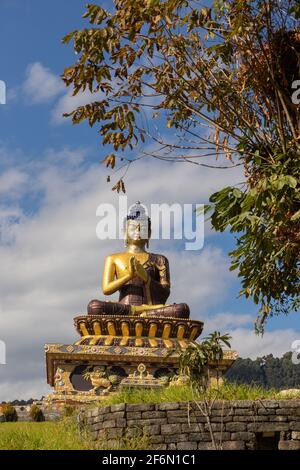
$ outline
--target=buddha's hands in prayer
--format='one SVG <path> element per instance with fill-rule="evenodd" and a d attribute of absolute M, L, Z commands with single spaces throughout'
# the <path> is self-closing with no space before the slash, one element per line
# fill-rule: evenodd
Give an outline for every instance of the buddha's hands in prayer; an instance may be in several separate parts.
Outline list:
<path fill-rule="evenodd" d="M 143 266 L 138 260 L 139 259 L 134 258 L 134 270 L 137 276 L 141 278 L 144 282 L 147 282 L 148 278 L 148 274 L 144 267 Z"/>
<path fill-rule="evenodd" d="M 132 279 L 136 276 L 140 277 L 144 282 L 147 282 L 148 278 L 148 276 L 147 272 L 143 266 L 138 260 L 138 259 L 133 256 L 129 259 L 128 273 L 129 271 L 130 279 Z"/>
<path fill-rule="evenodd" d="M 129 265 L 128 270 L 130 277 L 130 279 L 133 279 L 135 276 L 136 275 L 135 270 L 135 259 L 133 255 L 132 257 L 130 257 L 129 261 Z"/>

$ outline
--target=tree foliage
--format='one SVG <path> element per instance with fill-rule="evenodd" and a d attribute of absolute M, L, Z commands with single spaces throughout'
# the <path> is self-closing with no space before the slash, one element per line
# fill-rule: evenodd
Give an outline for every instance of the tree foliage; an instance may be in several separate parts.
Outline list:
<path fill-rule="evenodd" d="M 256 358 L 255 360 L 238 358 L 230 369 L 226 373 L 226 380 L 239 384 L 260 385 L 267 389 L 273 388 L 278 390 L 283 389 L 299 388 L 300 384 L 300 364 L 294 364 L 292 361 L 292 353 L 287 351 L 281 358 L 277 358 L 270 354 L 266 356 Z"/>
<path fill-rule="evenodd" d="M 218 364 L 222 361 L 224 353 L 223 346 L 230 348 L 230 342 L 231 337 L 227 334 L 221 335 L 220 332 L 215 331 L 209 335 L 200 343 L 193 343 L 188 346 L 189 347 L 181 352 L 179 366 L 181 374 L 189 378 L 196 394 L 199 395 L 206 389 L 209 384 L 210 374 L 210 365 L 214 363 L 214 367 L 218 370 Z"/>
<path fill-rule="evenodd" d="M 267 317 L 296 310 L 299 305 L 299 238 L 300 212 L 299 195 L 300 117 L 299 112 L 300 90 L 300 8 L 298 0 L 212 0 L 207 7 L 197 0 L 115 0 L 111 12 L 95 4 L 88 5 L 84 16 L 91 23 L 88 28 L 71 32 L 64 39 L 64 43 L 72 40 L 79 59 L 75 64 L 65 69 L 63 79 L 67 86 L 72 86 L 75 94 L 88 90 L 95 95 L 95 101 L 79 107 L 68 115 L 77 124 L 87 119 L 91 127 L 98 123 L 102 142 L 110 149 L 104 163 L 115 171 L 125 167 L 126 171 L 135 160 L 149 155 L 166 161 L 189 162 L 193 165 L 226 168 L 238 165 L 243 166 L 246 182 L 239 187 L 226 187 L 211 196 L 209 208 L 213 227 L 219 231 L 229 229 L 236 234 L 236 249 L 231 253 L 233 269 L 237 269 L 242 282 L 242 294 L 253 299 L 260 307 L 257 323 L 258 330 L 262 331 Z M 162 136 L 144 123 L 145 110 L 152 113 L 151 124 L 157 118 L 160 128 L 164 122 L 166 132 Z M 118 191 L 126 191 L 122 175 L 112 188 Z M 157 143 L 150 151 L 142 147 L 147 138 Z"/>

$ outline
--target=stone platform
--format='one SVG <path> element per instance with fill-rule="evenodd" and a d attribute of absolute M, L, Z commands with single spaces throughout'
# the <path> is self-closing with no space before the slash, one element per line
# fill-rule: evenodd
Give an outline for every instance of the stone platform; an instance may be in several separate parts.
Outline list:
<path fill-rule="evenodd" d="M 181 352 L 196 341 L 203 329 L 203 322 L 194 320 L 171 318 L 123 316 L 119 315 L 81 315 L 74 318 L 75 327 L 81 338 L 72 345 L 56 344 L 45 344 L 48 383 L 54 388 L 54 393 L 47 398 L 52 401 L 88 402 L 95 401 L 120 387 L 147 387 L 151 388 L 165 386 L 171 378 L 178 374 L 179 360 Z M 236 358 L 236 353 L 229 351 L 224 354 L 223 360 L 218 364 L 218 373 L 227 370 Z M 215 368 L 212 364 L 212 375 Z"/>

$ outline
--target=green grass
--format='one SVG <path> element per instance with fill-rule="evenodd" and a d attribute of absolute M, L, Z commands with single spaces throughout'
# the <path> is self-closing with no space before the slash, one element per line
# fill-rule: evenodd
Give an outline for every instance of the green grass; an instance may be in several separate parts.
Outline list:
<path fill-rule="evenodd" d="M 113 394 L 98 403 L 99 406 L 103 406 L 122 403 L 128 403 L 132 404 L 137 403 L 152 403 L 188 401 L 192 401 L 194 397 L 190 387 L 186 385 L 181 387 L 175 386 L 158 389 L 150 389 L 148 390 L 136 388 L 127 388 Z M 272 389 L 267 390 L 258 385 L 239 385 L 225 382 L 219 389 L 217 393 L 213 388 L 205 394 L 207 397 L 228 400 L 247 400 L 266 399 L 279 398 L 275 395 L 279 392 Z M 196 400 L 200 400 L 205 396 L 201 395 Z M 90 405 L 94 407 L 96 405 Z"/>
<path fill-rule="evenodd" d="M 85 437 L 81 438 L 78 432 L 74 419 L 69 418 L 61 421 L 53 422 L 44 422 L 36 423 L 32 422 L 0 423 L 0 450 L 84 450 L 93 449 L 93 443 Z"/>
<path fill-rule="evenodd" d="M 67 417 L 58 422 L 24 423 L 0 423 L 0 450 L 114 450 L 129 450 L 150 449 L 149 440 L 146 436 L 139 435 L 129 438 L 125 438 L 123 442 L 117 442 L 112 446 L 108 446 L 106 442 L 95 442 L 91 440 L 87 431 L 83 431 L 80 436 L 76 422 L 76 412 L 75 416 Z M 174 386 L 160 389 L 124 389 L 113 394 L 98 404 L 100 406 L 123 403 L 159 403 L 164 402 L 193 401 L 193 396 L 189 386 L 178 387 Z M 278 399 L 277 390 L 265 390 L 262 386 L 248 385 L 241 385 L 226 383 L 217 392 L 212 389 L 206 396 L 222 400 L 241 400 Z M 95 403 L 88 407 L 96 407 Z M 196 399 L 201 400 L 201 396 Z M 285 399 L 290 397 L 281 397 Z"/>
<path fill-rule="evenodd" d="M 41 423 L 28 422 L 0 423 L 0 450 L 143 450 L 151 448 L 148 437 L 140 434 L 133 437 L 127 437 L 121 442 L 116 441 L 113 445 L 109 445 L 105 442 L 97 441 L 99 442 L 92 441 L 88 432 L 84 430 L 80 436 L 74 418 L 66 418 L 62 420 L 54 422 L 39 422 Z"/>

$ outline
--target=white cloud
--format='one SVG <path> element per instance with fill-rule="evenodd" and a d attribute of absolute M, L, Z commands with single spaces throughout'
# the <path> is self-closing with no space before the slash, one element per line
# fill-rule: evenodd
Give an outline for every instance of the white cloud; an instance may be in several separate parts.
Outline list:
<path fill-rule="evenodd" d="M 62 93 L 65 88 L 62 80 L 39 62 L 36 62 L 29 65 L 26 72 L 26 77 L 21 89 L 24 94 L 26 99 L 32 104 L 37 104 L 46 103 L 50 101 L 57 96 Z"/>
<path fill-rule="evenodd" d="M 209 317 L 205 319 L 205 329 L 211 331 L 217 330 L 222 332 L 226 329 L 230 328 L 231 330 L 239 326 L 245 325 L 249 325 L 249 323 L 253 323 L 253 315 L 245 314 L 236 314 L 228 312 L 220 313 L 216 315 L 212 318 Z"/>
<path fill-rule="evenodd" d="M 27 175 L 24 171 L 17 169 L 9 169 L 3 172 L 0 176 L 0 193 L 3 197 L 4 194 L 8 195 L 8 193 L 11 198 L 24 189 L 24 185 L 27 181 Z"/>
<path fill-rule="evenodd" d="M 292 342 L 300 338 L 300 333 L 291 329 L 284 329 L 266 332 L 263 337 L 254 334 L 253 329 L 237 328 L 230 331 L 232 338 L 231 345 L 234 350 L 238 351 L 240 357 L 244 358 L 249 357 L 253 359 L 259 357 L 269 354 L 272 354 L 276 357 L 280 357 L 285 353 L 292 350 L 291 349 Z"/>

